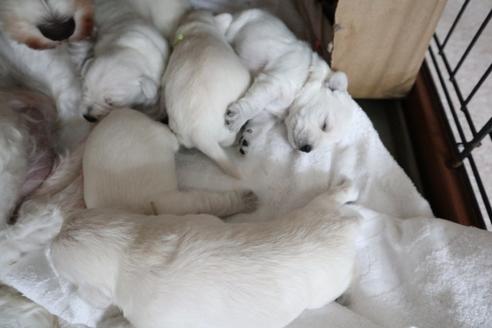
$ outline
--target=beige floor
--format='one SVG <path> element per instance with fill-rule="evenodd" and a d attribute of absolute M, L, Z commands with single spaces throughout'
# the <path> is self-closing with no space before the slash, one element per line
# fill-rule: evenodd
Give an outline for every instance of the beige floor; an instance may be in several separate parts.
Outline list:
<path fill-rule="evenodd" d="M 453 69 L 472 38 L 492 7 L 492 0 L 471 0 L 444 50 L 449 60 L 450 64 Z M 492 61 L 492 22 L 490 22 L 483 32 L 472 50 L 457 73 L 456 78 L 465 99 L 480 78 Z M 492 115 L 492 75 L 487 80 L 471 101 L 468 107 L 477 130 L 481 128 Z M 481 146 L 472 153 L 480 171 L 481 177 L 490 199 L 492 195 L 492 142 L 490 137 L 486 137 Z M 446 7 L 437 29 L 437 35 L 443 40 L 464 1 L 465 0 L 448 0 Z M 485 214 L 482 200 L 478 199 L 485 217 L 488 229 L 492 231 L 491 218 Z M 467 124 L 463 124 L 467 140 L 471 140 L 471 134 Z M 455 94 L 451 92 L 455 108 L 459 109 L 458 100 Z M 464 115 L 460 113 L 461 122 L 465 122 Z M 458 140 L 456 127 L 452 127 Z M 470 172 L 469 164 L 465 162 L 468 171 Z M 446 100 L 442 96 L 443 102 L 447 106 Z M 477 184 L 472 180 L 475 189 Z M 452 90 L 451 82 L 448 87 Z M 441 67 L 442 72 L 445 68 Z"/>

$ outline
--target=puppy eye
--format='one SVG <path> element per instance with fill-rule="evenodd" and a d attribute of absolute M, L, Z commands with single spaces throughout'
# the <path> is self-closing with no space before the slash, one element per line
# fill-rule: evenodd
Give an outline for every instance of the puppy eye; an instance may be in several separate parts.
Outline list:
<path fill-rule="evenodd" d="M 327 123 L 325 121 L 321 128 L 322 130 L 322 131 L 326 132 L 327 127 Z"/>

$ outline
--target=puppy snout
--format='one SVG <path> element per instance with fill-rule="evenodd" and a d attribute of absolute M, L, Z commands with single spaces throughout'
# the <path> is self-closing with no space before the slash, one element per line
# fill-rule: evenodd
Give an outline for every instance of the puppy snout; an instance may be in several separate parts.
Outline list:
<path fill-rule="evenodd" d="M 301 151 L 307 153 L 311 152 L 312 148 L 312 146 L 308 144 L 302 146 L 298 149 Z"/>
<path fill-rule="evenodd" d="M 98 121 L 99 120 L 95 117 L 89 114 L 85 114 L 83 115 L 84 119 L 85 119 L 89 122 L 94 123 Z"/>
<path fill-rule="evenodd" d="M 42 35 L 51 40 L 56 41 L 62 41 L 67 39 L 72 36 L 75 30 L 75 21 L 72 17 L 64 20 L 58 19 L 51 20 L 38 26 L 38 28 Z"/>

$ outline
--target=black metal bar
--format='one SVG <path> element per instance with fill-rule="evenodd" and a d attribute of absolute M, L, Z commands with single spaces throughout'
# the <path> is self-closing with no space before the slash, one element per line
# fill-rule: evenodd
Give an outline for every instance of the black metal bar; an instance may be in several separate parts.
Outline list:
<path fill-rule="evenodd" d="M 491 9 L 488 14 L 486 18 L 482 23 L 479 28 L 477 32 L 474 36 L 463 54 L 457 64 L 455 68 L 452 72 L 451 76 L 454 80 L 454 77 L 468 55 L 468 54 L 473 47 L 483 31 L 492 17 L 492 9 Z"/>
<path fill-rule="evenodd" d="M 480 195 L 484 204 L 484 206 L 489 217 L 489 219 L 492 219 L 492 208 L 486 191 L 483 185 L 481 177 L 479 172 L 477 168 L 472 154 L 470 154 L 467 159 L 468 159 L 470 166 L 470 167 L 475 178 L 475 181 L 479 190 Z"/>
<path fill-rule="evenodd" d="M 457 167 L 463 164 L 463 160 L 468 157 L 471 153 L 476 147 L 480 146 L 481 142 L 488 134 L 492 132 L 492 116 L 488 121 L 477 134 L 470 142 L 466 144 L 464 150 L 459 154 L 458 159 L 454 164 L 453 162 L 453 167 Z"/>
<path fill-rule="evenodd" d="M 491 63 L 484 74 L 481 77 L 477 83 L 473 88 L 470 93 L 464 101 L 464 105 L 467 106 L 470 101 L 481 86 L 485 81 L 490 74 L 492 70 L 492 63 Z"/>
<path fill-rule="evenodd" d="M 442 45 L 439 47 L 440 53 L 443 50 L 450 38 L 450 37 L 453 32 L 463 13 L 469 3 L 470 0 L 466 0 L 465 2 L 460 9 L 447 34 L 444 40 Z"/>
<path fill-rule="evenodd" d="M 432 51 L 432 47 L 429 47 L 429 53 L 434 66 L 440 83 L 449 107 L 452 116 L 459 134 L 460 140 L 464 145 L 466 142 L 466 138 L 463 129 L 459 120 L 451 98 L 445 82 L 441 72 L 439 68 L 438 63 L 433 50 Z"/>
<path fill-rule="evenodd" d="M 444 52 L 440 54 L 447 72 L 450 77 L 450 80 L 452 84 L 461 106 L 460 109 L 463 113 L 468 124 L 473 138 L 476 134 L 476 129 L 474 123 L 468 110 L 466 106 L 463 106 L 464 100 L 461 90 L 457 82 L 452 75 L 452 70 L 448 60 Z M 434 33 L 434 39 L 438 46 L 438 48 L 440 43 L 438 36 Z"/>

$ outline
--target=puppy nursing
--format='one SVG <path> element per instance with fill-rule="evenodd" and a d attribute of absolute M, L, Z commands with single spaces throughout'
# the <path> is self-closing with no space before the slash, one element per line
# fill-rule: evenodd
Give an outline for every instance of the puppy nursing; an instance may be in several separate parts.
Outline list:
<path fill-rule="evenodd" d="M 205 327 L 216 328 L 245 327 L 284 327 L 305 309 L 318 308 L 340 296 L 348 286 L 351 280 L 355 254 L 354 238 L 356 222 L 350 214 L 345 213 L 344 203 L 355 200 L 357 194 L 346 185 L 334 191 L 320 195 L 304 207 L 284 217 L 264 223 L 226 224 L 213 215 L 192 215 L 178 216 L 170 215 L 146 216 L 110 210 L 89 210 L 74 212 L 66 221 L 51 247 L 52 262 L 59 274 L 78 286 L 93 304 L 104 307 L 114 303 L 122 310 L 125 316 L 136 328 L 159 327 Z"/>
<path fill-rule="evenodd" d="M 235 177 L 240 175 L 237 169 L 231 162 L 222 147 L 231 146 L 235 139 L 235 133 L 226 128 L 224 121 L 224 115 L 228 106 L 244 94 L 250 83 L 250 74 L 226 40 L 223 34 L 219 29 L 216 21 L 211 13 L 198 11 L 189 14 L 178 28 L 176 43 L 163 79 L 164 99 L 169 119 L 170 128 L 175 132 L 180 143 L 188 148 L 196 147 L 219 165 L 225 173 Z"/>
<path fill-rule="evenodd" d="M 303 207 L 268 222 L 229 224 L 219 219 L 239 213 L 254 211 L 259 202 L 251 190 L 210 191 L 206 190 L 179 190 L 176 172 L 175 156 L 180 145 L 198 149 L 213 160 L 229 176 L 240 177 L 240 173 L 223 148 L 232 145 L 241 126 L 264 109 L 285 120 L 289 141 L 295 149 L 308 152 L 324 138 L 337 143 L 350 124 L 350 113 L 332 109 L 344 106 L 347 85 L 344 73 L 332 73 L 327 64 L 291 33 L 280 20 L 261 10 L 248 10 L 235 16 L 198 11 L 188 13 L 178 28 L 167 70 L 163 73 L 169 49 L 165 39 L 175 28 L 177 18 L 188 9 L 190 3 L 171 0 L 95 0 L 95 18 L 99 27 L 93 56 L 82 65 L 83 87 L 79 84 L 76 65 L 84 61 L 85 56 L 71 56 L 62 41 L 78 41 L 88 37 L 92 30 L 92 3 L 88 0 L 23 1 L 20 6 L 13 0 L 4 0 L 0 5 L 0 22 L 4 31 L 0 35 L 1 54 L 20 66 L 33 57 L 31 48 L 54 48 L 24 70 L 53 93 L 65 129 L 83 114 L 87 121 L 99 121 L 85 143 L 60 161 L 51 174 L 19 209 L 19 222 L 0 231 L 0 247 L 6 255 L 1 258 L 5 268 L 19 259 L 24 252 L 41 249 L 63 227 L 50 246 L 49 257 L 58 275 L 77 286 L 81 296 L 96 307 L 117 306 L 136 328 L 179 327 L 225 328 L 284 327 L 307 309 L 318 308 L 338 298 L 350 285 L 355 259 L 356 216 L 346 204 L 356 200 L 357 193 L 348 182 L 323 193 Z M 31 173 L 29 165 L 36 158 L 29 124 L 23 115 L 33 107 L 52 108 L 43 96 L 18 91 L 8 95 L 0 92 L 0 155 L 0 194 L 8 192 L 10 197 L 0 197 L 0 226 L 4 226 L 24 194 L 22 184 Z M 161 109 L 166 109 L 169 120 L 168 127 L 129 107 L 147 110 L 156 104 L 162 84 Z M 57 63 L 45 77 L 46 66 L 52 61 Z M 161 17 L 156 7 L 170 9 Z M 41 15 L 46 9 L 61 16 Z"/>
<path fill-rule="evenodd" d="M 98 28 L 98 37 L 94 49 L 94 58 L 85 64 L 84 73 L 82 108 L 83 114 L 88 121 L 93 122 L 104 116 L 113 108 L 133 106 L 147 108 L 157 103 L 159 85 L 166 59 L 168 55 L 168 47 L 166 42 L 156 29 L 139 15 L 127 0 L 96 0 L 96 13 L 95 17 Z"/>

